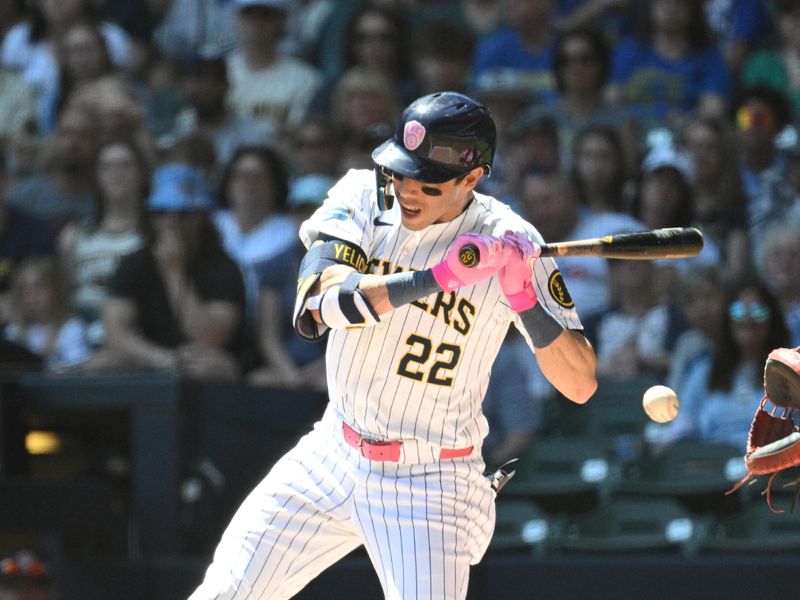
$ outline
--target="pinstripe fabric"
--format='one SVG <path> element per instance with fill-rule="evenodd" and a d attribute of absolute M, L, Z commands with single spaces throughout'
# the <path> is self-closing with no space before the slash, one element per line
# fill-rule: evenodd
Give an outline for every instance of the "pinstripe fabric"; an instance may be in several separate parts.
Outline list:
<path fill-rule="evenodd" d="M 469 568 L 483 557 L 494 527 L 494 493 L 484 475 L 480 448 L 489 428 L 480 408 L 492 364 L 511 322 L 527 335 L 506 300 L 495 277 L 452 293 L 437 293 L 383 315 L 376 326 L 330 331 L 327 350 L 327 379 L 330 402 L 322 420 L 272 470 L 244 502 L 224 534 L 205 579 L 190 600 L 288 598 L 329 565 L 363 543 L 389 600 L 452 600 L 466 597 Z M 301 228 L 300 234 L 307 247 L 321 233 L 356 243 L 370 259 L 369 271 L 380 274 L 426 269 L 441 261 L 457 236 L 468 231 L 501 236 L 507 230 L 521 231 L 541 243 L 538 232 L 504 205 L 478 193 L 468 208 L 452 221 L 411 232 L 400 225 L 399 208 L 380 214 L 375 203 L 375 177 L 371 171 L 350 171 L 329 193 L 329 198 Z M 552 292 L 557 267 L 551 258 L 536 262 L 534 280 L 540 300 L 566 328 L 581 328 L 575 308 Z M 367 438 L 403 440 L 398 463 L 369 461 L 342 440 L 342 421 Z M 475 447 L 471 456 L 439 461 L 440 448 Z"/>
<path fill-rule="evenodd" d="M 483 475 L 484 465 L 478 454 L 464 459 L 433 460 L 417 464 L 370 462 L 335 435 L 341 419 L 330 406 L 321 422 L 275 465 L 239 508 L 222 537 L 203 581 L 189 600 L 278 600 L 292 597 L 320 572 L 364 543 L 388 599 L 458 599 L 466 596 L 469 565 L 479 561 L 488 545 L 494 526 L 494 493 Z"/>

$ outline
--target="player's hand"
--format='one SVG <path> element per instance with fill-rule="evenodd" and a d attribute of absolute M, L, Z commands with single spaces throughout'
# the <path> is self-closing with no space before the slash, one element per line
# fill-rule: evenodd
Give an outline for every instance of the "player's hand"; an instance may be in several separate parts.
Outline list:
<path fill-rule="evenodd" d="M 506 263 L 499 274 L 499 280 L 504 293 L 510 304 L 511 308 L 517 312 L 522 312 L 532 308 L 539 302 L 532 281 L 534 264 L 541 252 L 540 246 L 521 234 L 514 232 L 506 232 L 502 239 L 504 244 L 512 250 Z"/>
<path fill-rule="evenodd" d="M 432 272 L 436 281 L 443 290 L 450 291 L 485 280 L 499 272 L 510 258 L 513 252 L 512 247 L 499 238 L 477 234 L 470 233 L 460 235 L 455 241 L 448 251 L 445 260 L 433 267 Z M 466 247 L 470 245 L 477 249 L 477 253 Z"/>

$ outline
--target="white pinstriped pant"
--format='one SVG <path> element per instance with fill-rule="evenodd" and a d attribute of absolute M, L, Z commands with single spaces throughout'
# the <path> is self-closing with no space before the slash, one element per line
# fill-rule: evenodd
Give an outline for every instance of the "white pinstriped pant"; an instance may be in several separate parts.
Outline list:
<path fill-rule="evenodd" d="M 342 440 L 341 424 L 329 408 L 323 420 L 274 466 L 239 508 L 222 537 L 203 582 L 188 600 L 277 600 L 292 597 L 323 570 L 364 543 L 388 600 L 439 600 L 462 599 L 466 596 L 470 564 L 477 563 L 485 553 L 495 525 L 494 492 L 483 474 L 484 464 L 478 452 L 469 457 L 412 464 L 369 461 Z"/>

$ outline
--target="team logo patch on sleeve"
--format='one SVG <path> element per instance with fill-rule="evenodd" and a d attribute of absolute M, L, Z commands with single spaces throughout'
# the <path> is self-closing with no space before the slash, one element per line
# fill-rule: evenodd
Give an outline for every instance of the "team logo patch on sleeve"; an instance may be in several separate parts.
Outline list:
<path fill-rule="evenodd" d="M 559 270 L 555 270 L 550 275 L 548 279 L 548 289 L 551 296 L 555 301 L 556 303 L 565 308 L 570 308 L 574 307 L 574 302 L 569 293 L 562 275 Z"/>
<path fill-rule="evenodd" d="M 321 218 L 323 221 L 332 220 L 349 221 L 352 217 L 352 210 L 340 207 L 336 207 L 326 211 L 322 213 Z"/>

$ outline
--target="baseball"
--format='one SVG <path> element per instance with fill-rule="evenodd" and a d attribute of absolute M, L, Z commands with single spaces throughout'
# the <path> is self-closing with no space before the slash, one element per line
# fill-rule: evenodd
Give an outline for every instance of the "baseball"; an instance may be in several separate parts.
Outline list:
<path fill-rule="evenodd" d="M 669 387 L 662 385 L 656 385 L 647 389 L 644 394 L 642 402 L 644 410 L 650 419 L 659 423 L 665 423 L 671 421 L 678 415 L 679 409 L 679 401 L 675 392 Z"/>

